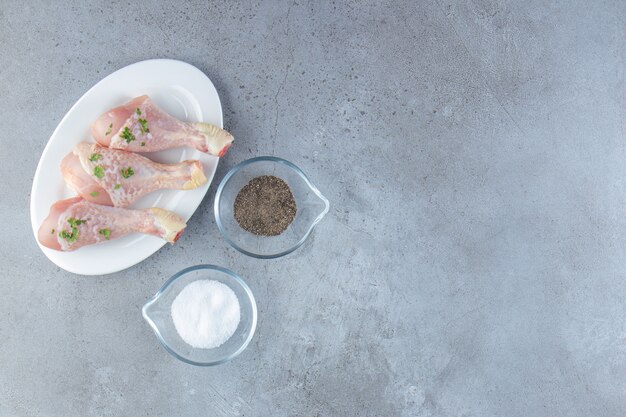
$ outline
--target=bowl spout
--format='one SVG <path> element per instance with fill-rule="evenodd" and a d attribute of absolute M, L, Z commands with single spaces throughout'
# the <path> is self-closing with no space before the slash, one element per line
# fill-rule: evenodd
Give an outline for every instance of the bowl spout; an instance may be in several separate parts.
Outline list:
<path fill-rule="evenodd" d="M 315 186 L 311 184 L 310 186 L 312 191 L 316 195 L 319 200 L 317 204 L 317 209 L 319 214 L 318 214 L 313 222 L 312 227 L 321 221 L 325 215 L 329 212 L 330 206 L 330 202 Z"/>

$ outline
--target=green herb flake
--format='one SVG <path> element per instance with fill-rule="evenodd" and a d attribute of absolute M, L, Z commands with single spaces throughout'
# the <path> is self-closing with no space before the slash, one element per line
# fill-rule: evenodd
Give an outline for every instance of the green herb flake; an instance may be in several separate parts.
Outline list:
<path fill-rule="evenodd" d="M 121 173 L 123 177 L 127 179 L 131 176 L 134 175 L 134 172 L 131 166 L 127 168 L 122 168 Z"/>
<path fill-rule="evenodd" d="M 121 183 L 120 185 L 119 183 L 115 185 L 114 188 L 116 190 L 121 188 Z"/>
<path fill-rule="evenodd" d="M 72 243 L 76 241 L 79 235 L 79 231 L 78 226 L 86 222 L 86 220 L 72 218 L 68 218 L 67 221 L 71 228 L 71 232 L 65 231 L 67 230 L 62 230 L 59 234 L 60 237 L 64 239 L 69 243 Z M 53 231 L 54 233 L 54 228 Z"/>
<path fill-rule="evenodd" d="M 141 142 L 141 146 L 145 146 L 146 143 L 145 142 Z"/>
<path fill-rule="evenodd" d="M 94 162 L 99 160 L 102 159 L 102 155 L 97 153 L 93 153 L 89 158 L 90 161 Z"/>
<path fill-rule="evenodd" d="M 147 120 L 145 119 L 140 118 L 137 120 L 140 125 L 141 125 L 140 128 L 142 134 L 144 135 L 150 132 L 147 124 Z"/>
<path fill-rule="evenodd" d="M 97 197 L 99 194 L 99 192 L 98 191 L 94 191 L 89 194 L 93 197 Z"/>
<path fill-rule="evenodd" d="M 127 144 L 131 143 L 130 142 L 135 140 L 135 137 L 127 126 L 123 129 L 123 130 L 120 136 L 122 139 L 126 140 Z"/>
<path fill-rule="evenodd" d="M 140 109 L 141 108 L 136 108 L 136 114 L 138 115 L 142 115 L 142 113 Z"/>
<path fill-rule="evenodd" d="M 104 169 L 101 165 L 97 165 L 94 169 L 93 175 L 99 179 L 102 179 L 104 176 Z"/>
<path fill-rule="evenodd" d="M 77 237 L 73 232 L 67 232 L 66 230 L 62 230 L 59 234 L 60 237 L 66 240 L 70 243 L 72 243 L 76 241 Z"/>
<path fill-rule="evenodd" d="M 68 218 L 68 222 L 72 227 L 76 227 L 82 224 L 86 223 L 86 220 L 72 218 Z"/>
<path fill-rule="evenodd" d="M 105 136 L 107 136 L 111 133 L 113 125 L 113 123 L 110 123 L 106 132 L 105 131 Z"/>
<path fill-rule="evenodd" d="M 51 234 L 54 234 L 55 233 L 55 229 L 53 229 L 55 228 L 51 229 Z"/>
<path fill-rule="evenodd" d="M 104 236 L 106 240 L 109 240 L 110 238 L 111 233 L 110 229 L 106 228 L 104 229 L 100 229 L 98 233 Z"/>

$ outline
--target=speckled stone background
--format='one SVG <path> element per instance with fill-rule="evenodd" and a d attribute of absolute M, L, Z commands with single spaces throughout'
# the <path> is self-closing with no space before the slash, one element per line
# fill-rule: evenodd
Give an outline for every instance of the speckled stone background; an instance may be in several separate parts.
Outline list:
<path fill-rule="evenodd" d="M 626 3 L 622 1 L 477 1 L 171 2 L 54 2 L 1 0 L 0 5 L 0 216 L 4 220 L 0 237 L 0 415 L 5 416 L 521 416 L 626 416 L 626 41 Z M 234 163 L 256 155 L 278 155 L 301 165 L 331 202 L 331 211 L 302 249 L 282 259 L 266 261 L 248 258 L 229 248 L 216 229 L 212 214 L 213 186 L 178 245 L 166 247 L 137 266 L 111 276 L 81 277 L 62 271 L 42 256 L 31 233 L 28 196 L 39 156 L 55 126 L 74 102 L 103 76 L 136 61 L 157 57 L 181 59 L 199 67 L 214 81 L 223 102 L 225 123 L 238 140 L 217 169 L 216 183 Z M 175 271 L 201 262 L 226 266 L 245 278 L 258 298 L 259 328 L 249 348 L 234 362 L 208 370 L 181 364 L 162 349 L 139 313 L 142 305 Z"/>

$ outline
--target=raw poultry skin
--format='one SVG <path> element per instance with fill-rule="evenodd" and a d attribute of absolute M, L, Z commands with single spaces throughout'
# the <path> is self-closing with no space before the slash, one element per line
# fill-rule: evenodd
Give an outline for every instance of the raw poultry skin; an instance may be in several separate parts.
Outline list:
<path fill-rule="evenodd" d="M 214 125 L 206 123 L 183 122 L 171 116 L 156 106 L 149 96 L 145 95 L 133 99 L 124 105 L 114 108 L 103 114 L 92 124 L 92 134 L 98 143 L 107 147 L 135 152 L 153 152 L 176 147 L 191 147 L 208 154 L 219 156 L 223 156 L 234 140 L 230 133 Z"/>
<path fill-rule="evenodd" d="M 162 164 L 154 162 L 140 155 L 125 151 L 106 148 L 92 143 L 82 142 L 75 146 L 73 151 L 64 158 L 61 163 L 61 171 L 66 183 L 85 199 L 94 203 L 119 207 L 126 207 L 130 205 L 142 196 L 153 191 L 161 189 L 174 189 L 187 190 L 197 188 L 207 182 L 201 163 L 197 160 L 185 161 L 175 164 Z"/>
<path fill-rule="evenodd" d="M 134 232 L 147 234 L 159 237 L 173 244 L 180 237 L 186 226 L 185 222 L 176 214 L 160 208 L 153 208 L 137 210 L 109 207 L 91 203 L 78 197 L 59 201 L 52 205 L 49 215 L 43 222 L 38 232 L 38 239 L 41 244 L 51 249 L 62 251 L 72 251 L 84 246 L 118 238 Z"/>

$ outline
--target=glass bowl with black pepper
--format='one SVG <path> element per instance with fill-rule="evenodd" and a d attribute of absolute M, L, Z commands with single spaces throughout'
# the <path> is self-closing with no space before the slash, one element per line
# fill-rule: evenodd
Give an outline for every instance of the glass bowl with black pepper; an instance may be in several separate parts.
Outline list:
<path fill-rule="evenodd" d="M 217 226 L 228 243 L 243 254 L 258 258 L 276 258 L 291 253 L 303 244 L 315 226 L 329 212 L 329 202 L 311 182 L 301 169 L 289 161 L 275 157 L 266 156 L 249 159 L 238 164 L 229 171 L 220 183 L 215 197 L 214 208 Z"/>

